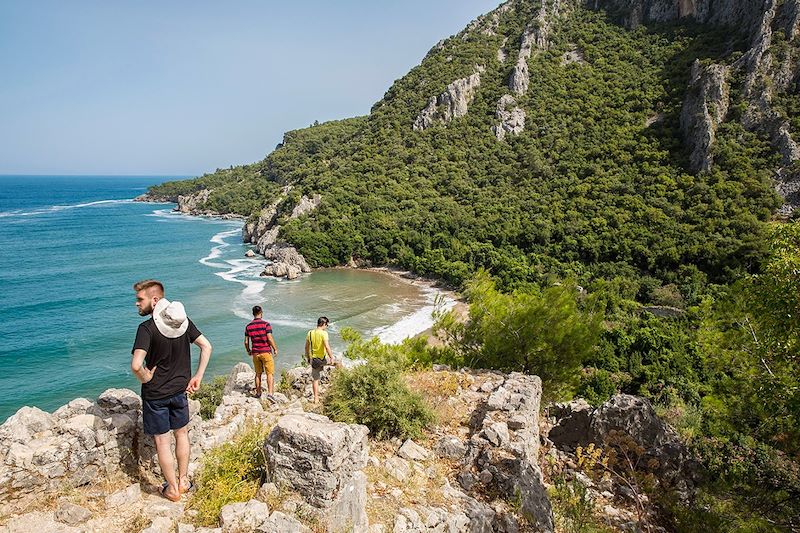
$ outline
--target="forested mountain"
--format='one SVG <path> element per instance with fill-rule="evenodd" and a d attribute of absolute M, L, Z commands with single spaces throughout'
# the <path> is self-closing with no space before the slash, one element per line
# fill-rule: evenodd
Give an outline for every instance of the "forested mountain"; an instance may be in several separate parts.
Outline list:
<path fill-rule="evenodd" d="M 762 252 L 761 223 L 771 218 L 783 202 L 774 191 L 775 180 L 791 181 L 798 150 L 791 137 L 797 118 L 796 54 L 797 4 L 790 0 L 766 9 L 761 2 L 601 2 L 596 10 L 568 0 L 513 0 L 472 22 L 465 30 L 436 44 L 419 65 L 393 84 L 368 116 L 321 124 L 286 133 L 283 143 L 262 161 L 151 189 L 154 194 L 170 196 L 204 188 L 211 189 L 205 208 L 253 216 L 277 199 L 288 213 L 303 195 L 321 194 L 319 209 L 282 226 L 280 238 L 295 245 L 313 267 L 356 262 L 395 264 L 460 282 L 478 267 L 486 267 L 510 287 L 551 275 L 577 274 L 582 280 L 625 278 L 629 294 L 647 300 L 658 286 L 672 283 L 687 298 L 708 281 L 728 281 L 742 271 L 756 268 Z M 294 186 L 287 199 L 275 184 Z"/>

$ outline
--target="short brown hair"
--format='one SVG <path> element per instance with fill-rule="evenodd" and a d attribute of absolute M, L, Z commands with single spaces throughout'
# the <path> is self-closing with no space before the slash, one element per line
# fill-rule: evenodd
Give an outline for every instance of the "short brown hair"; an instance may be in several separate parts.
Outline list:
<path fill-rule="evenodd" d="M 257 305 L 252 307 L 252 313 L 254 317 L 261 316 L 263 313 L 262 307 Z"/>
<path fill-rule="evenodd" d="M 159 296 L 164 297 L 164 288 L 163 284 L 159 281 L 151 279 L 147 279 L 138 282 L 133 285 L 133 289 L 137 292 L 144 290 L 148 290 L 156 288 Z"/>

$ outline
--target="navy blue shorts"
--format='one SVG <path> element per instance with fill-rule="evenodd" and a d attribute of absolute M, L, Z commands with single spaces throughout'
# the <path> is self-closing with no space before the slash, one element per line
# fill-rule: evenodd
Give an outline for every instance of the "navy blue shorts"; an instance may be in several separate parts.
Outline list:
<path fill-rule="evenodd" d="M 180 429 L 188 424 L 190 417 L 188 403 L 188 399 L 185 391 L 171 397 L 154 400 L 143 400 L 143 409 L 142 411 L 144 432 L 149 435 L 160 435 L 176 429 Z"/>

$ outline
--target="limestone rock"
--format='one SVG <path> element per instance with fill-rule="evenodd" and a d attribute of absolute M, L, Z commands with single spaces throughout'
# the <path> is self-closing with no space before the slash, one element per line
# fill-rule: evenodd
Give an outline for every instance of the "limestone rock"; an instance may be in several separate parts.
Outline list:
<path fill-rule="evenodd" d="M 479 65 L 472 74 L 464 78 L 456 80 L 448 85 L 444 92 L 437 97 L 431 97 L 426 106 L 417 117 L 413 124 L 413 129 L 420 131 L 427 129 L 437 122 L 447 123 L 452 120 L 466 115 L 470 104 L 474 97 L 480 84 L 481 73 L 486 69 Z"/>
<path fill-rule="evenodd" d="M 91 518 L 92 514 L 89 510 L 85 508 L 67 501 L 61 501 L 56 510 L 54 516 L 57 521 L 73 526 L 83 523 Z"/>
<path fill-rule="evenodd" d="M 399 457 L 389 457 L 384 463 L 384 468 L 388 474 L 401 483 L 409 479 L 411 472 L 411 468 L 407 461 Z"/>
<path fill-rule="evenodd" d="M 573 449 L 579 446 L 586 446 L 589 442 L 590 437 L 589 433 L 593 408 L 584 399 L 578 399 L 565 404 L 557 404 L 551 411 L 551 415 L 556 416 L 557 424 L 549 430 L 548 438 L 561 449 Z"/>
<path fill-rule="evenodd" d="M 435 450 L 439 457 L 450 459 L 461 459 L 466 454 L 466 448 L 460 438 L 452 436 L 447 436 L 441 438 L 437 443 Z"/>
<path fill-rule="evenodd" d="M 248 249 L 245 253 L 245 257 L 252 258 L 256 256 L 256 254 L 252 249 Z"/>
<path fill-rule="evenodd" d="M 269 467 L 270 481 L 286 486 L 300 493 L 305 500 L 318 509 L 327 524 L 343 526 L 348 523 L 358 532 L 367 528 L 365 505 L 366 497 L 366 479 L 361 470 L 366 466 L 368 454 L 367 427 L 363 425 L 336 423 L 321 415 L 304 413 L 286 415 L 280 418 L 266 440 L 264 447 Z"/>
<path fill-rule="evenodd" d="M 598 444 L 607 442 L 612 436 L 612 431 L 627 435 L 646 450 L 646 456 L 656 460 L 658 465 L 655 470 L 659 472 L 661 480 L 675 480 L 687 468 L 692 471 L 694 464 L 676 432 L 656 415 L 651 403 L 645 398 L 619 393 L 596 409 L 592 417 L 590 428 L 589 440 Z"/>
<path fill-rule="evenodd" d="M 271 514 L 269 518 L 258 526 L 254 531 L 258 533 L 310 533 L 313 531 L 304 525 L 296 519 L 281 512 L 276 511 Z"/>
<path fill-rule="evenodd" d="M 242 531 L 255 531 L 259 526 L 270 518 L 268 506 L 263 502 L 254 499 L 247 502 L 239 502 L 226 505 L 221 509 L 220 516 L 220 521 L 223 533 L 238 533 Z"/>
<path fill-rule="evenodd" d="M 101 393 L 97 400 L 97 405 L 109 413 L 126 413 L 132 410 L 137 410 L 142 408 L 142 402 L 140 397 L 133 391 L 129 389 L 113 389 L 108 389 Z"/>
<path fill-rule="evenodd" d="M 143 529 L 141 533 L 171 533 L 174 529 L 175 521 L 170 518 L 162 516 L 154 517 L 149 527 Z"/>
<path fill-rule="evenodd" d="M 204 206 L 208 199 L 211 192 L 211 189 L 201 189 L 191 194 L 185 195 L 179 195 L 177 198 L 177 205 L 176 210 L 182 213 L 188 214 L 197 212 L 197 211 Z"/>
<path fill-rule="evenodd" d="M 105 504 L 107 508 L 114 508 L 126 505 L 130 505 L 141 500 L 141 491 L 139 483 L 136 483 L 129 486 L 125 489 L 114 493 L 105 498 Z"/>
<path fill-rule="evenodd" d="M 292 279 L 296 278 L 301 272 L 310 272 L 311 270 L 304 257 L 292 246 L 284 244 L 276 244 L 270 246 L 263 251 L 265 258 L 271 261 L 271 264 L 267 265 L 261 275 L 264 276 L 273 276 L 277 277 L 292 276 Z"/>
<path fill-rule="evenodd" d="M 244 362 L 239 362 L 234 367 L 229 374 L 223 390 L 223 396 L 228 396 L 233 392 L 237 392 L 244 395 L 249 394 L 249 392 L 254 385 L 255 376 L 255 372 L 251 366 Z"/>
<path fill-rule="evenodd" d="M 320 205 L 322 198 L 320 194 L 316 194 L 311 197 L 304 195 L 301 198 L 298 204 L 294 207 L 290 216 L 291 219 L 295 219 L 299 217 L 307 214 L 315 210 Z"/>
<path fill-rule="evenodd" d="M 503 95 L 498 102 L 495 116 L 500 122 L 491 127 L 498 140 L 504 140 L 507 134 L 516 135 L 524 131 L 526 114 L 522 108 L 518 107 L 515 99 L 510 95 Z"/>
<path fill-rule="evenodd" d="M 722 65 L 713 64 L 703 68 L 698 60 L 695 60 L 692 69 L 689 89 L 682 108 L 680 120 L 682 133 L 691 151 L 690 160 L 690 169 L 694 172 L 708 170 L 712 163 L 711 149 L 714 142 L 717 128 L 726 116 L 729 104 L 729 91 L 727 79 L 729 69 Z"/>
<path fill-rule="evenodd" d="M 400 448 L 397 453 L 398 456 L 405 459 L 413 461 L 423 461 L 428 459 L 429 455 L 428 451 L 414 442 L 412 439 L 407 439 Z"/>

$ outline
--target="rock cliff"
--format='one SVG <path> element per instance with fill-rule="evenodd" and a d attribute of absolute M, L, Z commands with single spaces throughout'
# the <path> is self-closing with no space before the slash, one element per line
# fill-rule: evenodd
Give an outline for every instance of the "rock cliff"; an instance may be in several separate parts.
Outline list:
<path fill-rule="evenodd" d="M 466 115 L 470 103 L 474 97 L 480 84 L 480 76 L 486 69 L 482 66 L 476 66 L 474 72 L 467 77 L 456 80 L 449 84 L 443 93 L 436 97 L 431 97 L 427 105 L 414 120 L 413 129 L 418 130 L 425 130 L 438 122 L 446 123 L 452 120 Z"/>

